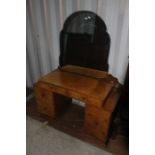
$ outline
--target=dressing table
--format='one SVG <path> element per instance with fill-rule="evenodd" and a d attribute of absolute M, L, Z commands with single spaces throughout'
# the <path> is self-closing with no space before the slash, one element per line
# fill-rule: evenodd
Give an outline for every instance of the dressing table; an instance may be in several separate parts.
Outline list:
<path fill-rule="evenodd" d="M 66 109 L 68 104 L 71 104 L 72 99 L 76 99 L 85 103 L 84 125 L 83 127 L 86 133 L 90 134 L 94 136 L 105 143 L 107 140 L 112 119 L 113 119 L 113 114 L 116 108 L 117 104 L 120 94 L 120 85 L 117 79 L 108 73 L 108 59 L 110 44 L 110 38 L 107 32 L 106 26 L 102 19 L 95 14 L 89 11 L 81 11 L 74 13 L 68 17 L 60 34 L 60 48 L 59 67 L 55 70 L 44 76 L 40 78 L 38 82 L 34 85 L 35 95 L 37 106 L 39 113 L 49 116 L 51 120 L 57 118 Z"/>

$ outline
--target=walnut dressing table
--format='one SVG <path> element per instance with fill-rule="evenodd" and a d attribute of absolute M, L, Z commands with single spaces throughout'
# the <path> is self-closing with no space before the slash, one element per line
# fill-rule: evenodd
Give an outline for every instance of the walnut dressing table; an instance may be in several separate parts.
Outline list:
<path fill-rule="evenodd" d="M 84 127 L 85 131 L 90 134 L 101 140 L 105 143 L 107 139 L 109 131 L 110 124 L 112 119 L 112 115 L 114 111 L 118 101 L 120 94 L 120 86 L 116 78 L 115 78 L 106 72 L 88 68 L 70 65 L 67 65 L 63 67 L 58 69 L 46 75 L 41 78 L 34 86 L 36 100 L 39 113 L 49 116 L 52 120 L 62 113 L 60 112 L 65 109 L 66 102 L 67 98 L 69 102 L 73 98 L 81 101 L 85 103 L 85 108 Z"/>

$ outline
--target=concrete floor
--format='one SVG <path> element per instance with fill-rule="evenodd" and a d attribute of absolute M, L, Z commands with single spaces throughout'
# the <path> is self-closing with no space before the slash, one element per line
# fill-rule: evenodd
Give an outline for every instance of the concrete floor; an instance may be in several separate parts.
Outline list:
<path fill-rule="evenodd" d="M 112 153 L 110 153 L 94 146 L 84 142 L 67 134 L 66 134 L 51 127 L 46 125 L 46 121 L 45 123 L 42 123 L 31 118 L 32 117 L 27 116 L 27 122 L 26 120 L 27 126 L 27 136 L 26 134 L 27 140 L 27 155 L 112 155 Z"/>

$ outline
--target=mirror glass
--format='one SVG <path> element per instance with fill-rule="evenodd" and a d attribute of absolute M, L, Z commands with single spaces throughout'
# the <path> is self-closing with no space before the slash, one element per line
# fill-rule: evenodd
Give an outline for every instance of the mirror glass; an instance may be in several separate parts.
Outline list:
<path fill-rule="evenodd" d="M 80 11 L 74 13 L 67 18 L 64 24 L 63 29 L 61 32 L 60 39 L 61 56 L 60 57 L 60 66 L 67 64 L 77 65 L 85 67 L 89 67 L 101 70 L 107 70 L 108 68 L 108 64 L 107 62 L 110 44 L 110 38 L 107 32 L 106 33 L 107 29 L 106 26 L 104 22 L 99 16 L 92 12 L 88 11 Z"/>

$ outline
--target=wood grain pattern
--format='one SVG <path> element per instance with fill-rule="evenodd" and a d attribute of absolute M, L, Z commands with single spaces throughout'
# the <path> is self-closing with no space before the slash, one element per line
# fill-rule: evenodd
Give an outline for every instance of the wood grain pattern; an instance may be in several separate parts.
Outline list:
<path fill-rule="evenodd" d="M 72 97 L 79 100 L 85 102 L 86 105 L 85 110 L 85 119 L 84 123 L 85 131 L 93 135 L 104 142 L 106 142 L 113 112 L 114 111 L 118 101 L 120 93 L 119 85 L 117 80 L 107 73 L 99 71 L 86 68 L 82 68 L 74 66 L 66 66 L 63 71 L 58 69 L 41 78 L 34 86 L 35 90 L 35 94 L 39 112 L 47 115 L 53 118 L 62 113 L 62 109 L 65 109 L 66 105 L 66 99 L 69 105 Z M 103 78 L 97 78 L 101 76 Z M 84 75 L 86 72 L 86 76 Z M 90 76 L 93 75 L 93 77 Z"/>
<path fill-rule="evenodd" d="M 89 133 L 93 135 L 99 139 L 105 142 L 106 142 L 108 134 L 108 132 L 110 124 L 110 120 L 111 120 L 112 113 L 107 112 L 109 111 L 104 110 L 104 108 L 96 108 L 95 106 L 91 105 L 88 103 L 87 105 L 86 103 L 86 108 L 85 113 L 86 111 L 85 118 L 85 130 Z"/>
<path fill-rule="evenodd" d="M 63 71 L 66 71 L 72 73 L 76 73 L 77 74 L 86 76 L 90 77 L 94 78 L 92 77 L 97 78 L 106 78 L 108 75 L 108 73 L 104 71 L 100 71 L 95 69 L 84 67 L 77 66 L 71 65 L 67 65 L 65 66 L 60 68 L 62 72 Z"/>
<path fill-rule="evenodd" d="M 56 93 L 52 92 L 50 88 L 49 90 L 49 88 L 45 86 L 47 85 L 42 85 L 37 84 L 34 88 L 36 101 L 38 105 L 37 108 L 38 106 L 38 111 L 41 113 L 46 115 L 52 118 L 54 118 L 62 113 L 71 102 L 71 98 L 66 97 Z"/>
<path fill-rule="evenodd" d="M 69 91 L 75 92 L 84 96 L 96 99 L 103 100 L 105 99 L 117 82 L 117 80 L 109 75 L 108 74 L 106 75 L 104 71 L 103 74 L 104 75 L 108 76 L 107 77 L 102 79 L 93 78 L 86 76 L 82 76 L 79 74 L 74 74 L 74 72 L 71 72 L 71 70 L 75 70 L 78 68 L 74 66 L 68 66 L 73 69 L 71 69 L 70 72 L 63 72 L 59 70 L 56 70 L 41 78 L 40 81 L 50 84 L 52 88 L 53 85 L 57 87 L 63 88 Z M 90 74 L 91 72 L 92 71 L 92 75 L 96 76 L 95 75 L 95 71 L 93 71 L 90 69 L 85 68 L 85 70 L 88 70 L 88 72 L 85 72 Z M 101 76 L 101 71 L 98 71 L 96 70 L 97 77 L 100 73 Z M 83 69 L 82 74 L 84 73 L 84 70 Z M 80 71 L 79 69 L 78 72 Z"/>
<path fill-rule="evenodd" d="M 54 117 L 55 113 L 54 106 L 56 106 L 52 103 L 53 101 L 53 96 L 51 92 L 49 91 L 47 90 L 49 89 L 40 88 L 40 87 L 36 85 L 34 88 L 36 101 L 38 106 L 37 107 L 39 112 L 47 115 L 51 117 Z"/>

